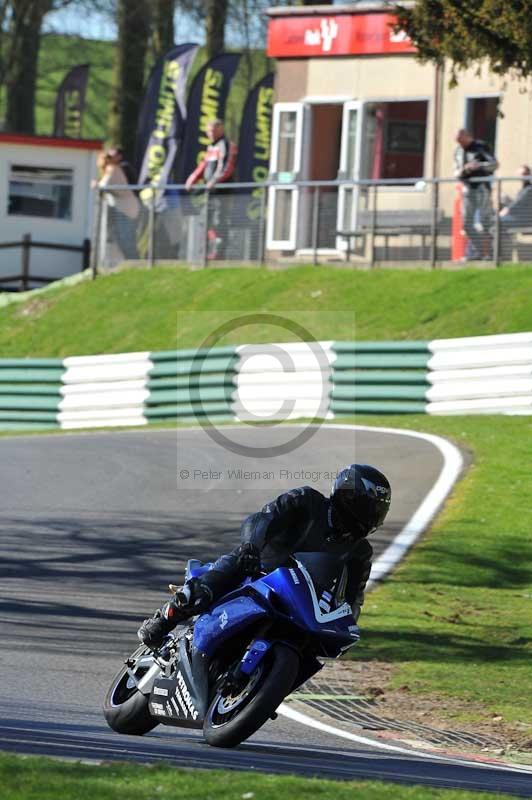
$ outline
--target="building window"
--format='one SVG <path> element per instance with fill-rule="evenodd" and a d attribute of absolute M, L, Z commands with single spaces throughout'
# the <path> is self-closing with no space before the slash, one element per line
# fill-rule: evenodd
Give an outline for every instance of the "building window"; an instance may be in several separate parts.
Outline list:
<path fill-rule="evenodd" d="M 470 131 L 474 138 L 485 141 L 489 146 L 491 152 L 495 154 L 499 97 L 478 97 L 476 98 L 467 98 L 466 103 L 465 128 Z"/>
<path fill-rule="evenodd" d="M 297 126 L 297 115 L 295 111 L 283 111 L 280 113 L 277 167 L 277 172 L 293 172 L 296 155 L 295 149 Z"/>
<path fill-rule="evenodd" d="M 428 105 L 428 101 L 406 101 L 402 102 L 369 103 L 367 107 L 366 140 L 368 147 L 367 167 L 369 172 L 368 177 L 374 179 L 417 179 L 424 176 L 426 136 Z"/>
<path fill-rule="evenodd" d="M 8 197 L 8 215 L 27 216 L 67 220 L 72 220 L 72 204 L 73 170 L 49 167 L 38 167 L 22 165 L 12 165 L 10 171 Z"/>

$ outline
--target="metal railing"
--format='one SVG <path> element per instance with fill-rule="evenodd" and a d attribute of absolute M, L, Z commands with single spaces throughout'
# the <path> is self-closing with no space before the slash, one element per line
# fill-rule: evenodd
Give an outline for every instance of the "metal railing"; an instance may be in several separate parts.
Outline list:
<path fill-rule="evenodd" d="M 146 195 L 146 187 L 111 186 L 99 190 L 92 253 L 94 275 L 100 267 L 112 267 L 125 260 L 141 261 L 152 266 L 161 261 L 181 262 L 205 268 L 211 264 L 246 264 L 258 266 L 293 262 L 399 266 L 413 264 L 431 267 L 478 261 L 496 264 L 512 261 L 532 261 L 532 185 L 517 177 L 493 177 L 460 184 L 455 178 L 435 179 L 307 181 L 219 184 L 213 192 L 200 188 L 190 193 L 182 185 L 168 185 Z M 135 198 L 137 213 L 132 213 L 132 203 L 121 204 L 121 192 L 130 192 Z"/>

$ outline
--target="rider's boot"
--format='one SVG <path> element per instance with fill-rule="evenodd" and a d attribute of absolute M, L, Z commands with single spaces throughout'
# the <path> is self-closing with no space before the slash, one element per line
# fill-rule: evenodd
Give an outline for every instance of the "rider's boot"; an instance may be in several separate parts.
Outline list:
<path fill-rule="evenodd" d="M 142 643 L 152 649 L 158 649 L 162 644 L 166 635 L 180 623 L 195 615 L 203 612 L 212 603 L 212 593 L 208 587 L 204 586 L 196 579 L 191 579 L 182 587 L 177 590 L 173 598 L 156 611 L 152 618 L 145 619 L 136 634 Z"/>

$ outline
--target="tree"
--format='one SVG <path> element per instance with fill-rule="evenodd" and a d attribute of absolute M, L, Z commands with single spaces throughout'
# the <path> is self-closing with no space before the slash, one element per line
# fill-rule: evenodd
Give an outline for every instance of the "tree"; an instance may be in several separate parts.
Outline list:
<path fill-rule="evenodd" d="M 121 146 L 129 160 L 133 160 L 138 116 L 143 96 L 146 65 L 146 57 L 149 45 L 151 27 L 150 0 L 117 0 L 117 18 L 118 36 L 113 83 L 113 92 L 109 116 L 109 136 L 115 144 Z"/>
<path fill-rule="evenodd" d="M 175 0 L 155 0 L 152 3 L 153 10 L 152 31 L 152 44 L 153 54 L 155 59 L 169 51 L 173 47 L 175 38 L 174 21 L 175 8 L 176 4 Z"/>
<path fill-rule="evenodd" d="M 447 58 L 451 65 L 451 86 L 456 84 L 458 71 L 486 60 L 494 73 L 501 75 L 512 73 L 518 77 L 526 77 L 532 73 L 532 0 L 477 0 L 476 4 L 459 0 L 418 0 L 411 8 L 397 7 L 398 29 L 405 30 L 418 49 L 420 60 L 440 63 Z"/>
<path fill-rule="evenodd" d="M 228 0 L 206 0 L 205 5 L 205 22 L 206 46 L 208 57 L 211 58 L 219 53 L 223 51 L 225 43 L 225 28 L 227 19 L 228 5 Z"/>
<path fill-rule="evenodd" d="M 10 0 L 8 33 L 9 39 L 5 68 L 6 108 L 5 126 L 7 131 L 31 134 L 35 132 L 35 96 L 38 58 L 40 45 L 42 25 L 45 16 L 53 8 L 53 0 Z"/>

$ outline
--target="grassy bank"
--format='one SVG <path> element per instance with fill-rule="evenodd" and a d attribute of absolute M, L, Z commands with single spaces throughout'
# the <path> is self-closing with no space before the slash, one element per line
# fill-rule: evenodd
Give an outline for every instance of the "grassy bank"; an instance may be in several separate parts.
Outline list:
<path fill-rule="evenodd" d="M 441 434 L 458 442 L 473 451 L 474 462 L 431 529 L 382 587 L 369 594 L 361 620 L 364 635 L 360 647 L 351 652 L 354 659 L 374 660 L 394 665 L 393 685 L 413 694 L 434 693 L 462 700 L 461 718 L 486 721 L 501 716 L 500 722 L 529 723 L 522 727 L 524 741 L 532 739 L 532 710 L 526 700 L 532 696 L 532 486 L 530 482 L 529 463 L 532 419 L 513 417 L 414 417 L 356 418 L 359 423 L 411 428 Z"/>
<path fill-rule="evenodd" d="M 0 776 L 3 800 L 55 800 L 60 796 L 62 800 L 79 800 L 83 798 L 97 798 L 101 800 L 120 800 L 124 797 L 133 797 L 137 800 L 177 800 L 182 797 L 191 800 L 269 800 L 274 797 L 280 800 L 311 797 L 326 800 L 350 800 L 358 795 L 367 800 L 388 800 L 392 795 L 395 800 L 480 800 L 484 793 L 434 789 L 427 787 L 408 787 L 388 783 L 369 781 L 354 781 L 346 782 L 221 771 L 189 771 L 163 766 L 136 766 L 120 764 L 108 764 L 101 766 L 73 763 L 65 763 L 43 758 L 25 758 L 0 754 Z M 491 800 L 502 800 L 509 795 L 490 794 Z"/>
<path fill-rule="evenodd" d="M 229 269 L 191 270 L 159 267 L 153 270 L 125 271 L 35 297 L 24 304 L 8 306 L 0 315 L 0 357 L 53 356 L 166 349 L 196 346 L 229 317 L 271 311 L 303 325 L 316 339 L 423 339 L 521 331 L 531 328 L 530 297 L 532 293 L 532 269 L 519 267 L 483 271 L 468 269 L 459 272 L 391 271 L 359 272 L 321 267 L 301 267 L 283 271 Z M 290 340 L 298 337 L 292 332 L 278 326 L 264 325 L 261 321 L 234 329 L 224 340 L 231 343 Z"/>

